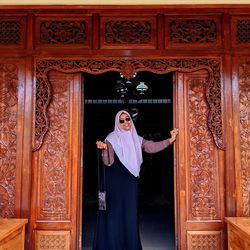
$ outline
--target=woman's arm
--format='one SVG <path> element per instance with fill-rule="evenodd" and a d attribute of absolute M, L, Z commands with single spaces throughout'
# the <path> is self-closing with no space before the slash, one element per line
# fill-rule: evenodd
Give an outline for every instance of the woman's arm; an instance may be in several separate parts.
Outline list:
<path fill-rule="evenodd" d="M 112 145 L 107 141 L 106 143 L 100 142 L 102 141 L 98 141 L 96 142 L 97 148 L 102 150 L 102 157 L 103 161 L 106 166 L 111 166 L 114 162 L 114 151 Z"/>
<path fill-rule="evenodd" d="M 178 135 L 178 129 L 175 128 L 174 130 L 170 131 L 171 137 L 171 138 L 162 141 L 156 142 L 143 139 L 142 144 L 142 148 L 145 152 L 150 153 L 156 153 L 161 151 L 168 147 L 171 144 L 176 140 L 176 136 Z"/>
<path fill-rule="evenodd" d="M 143 151 L 145 151 L 147 153 L 156 153 L 161 151 L 168 147 L 171 143 L 170 143 L 169 139 L 163 140 L 164 141 L 155 142 L 151 140 L 149 140 L 143 139 L 142 143 L 142 147 Z"/>

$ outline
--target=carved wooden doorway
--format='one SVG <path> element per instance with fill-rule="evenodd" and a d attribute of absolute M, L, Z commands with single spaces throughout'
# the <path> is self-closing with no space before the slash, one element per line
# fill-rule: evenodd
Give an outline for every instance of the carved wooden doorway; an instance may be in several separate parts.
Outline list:
<path fill-rule="evenodd" d="M 80 128 L 83 110 L 81 106 L 81 81 L 79 72 L 87 72 L 93 74 L 98 74 L 109 71 L 121 72 L 125 77 L 130 78 L 135 72 L 148 71 L 160 74 L 171 72 L 176 72 L 175 87 L 175 111 L 175 124 L 180 130 L 180 135 L 175 147 L 175 181 L 176 223 L 177 249 L 223 249 L 223 224 L 224 210 L 223 155 L 222 111 L 220 71 L 221 60 L 217 58 L 193 58 L 185 59 L 181 58 L 131 59 L 60 59 L 42 58 L 36 60 L 36 93 L 34 121 L 33 172 L 31 207 L 31 249 L 55 249 L 55 244 L 59 244 L 60 249 L 81 249 L 81 227 L 79 223 L 81 216 L 81 162 L 82 132 Z M 48 75 L 51 70 L 67 73 L 75 73 L 62 81 L 54 80 Z M 49 137 L 53 139 L 48 141 Z"/>

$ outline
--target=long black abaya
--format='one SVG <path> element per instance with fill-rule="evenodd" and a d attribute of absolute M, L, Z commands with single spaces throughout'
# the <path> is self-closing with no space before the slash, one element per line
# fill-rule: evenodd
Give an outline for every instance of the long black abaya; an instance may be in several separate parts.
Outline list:
<path fill-rule="evenodd" d="M 138 210 L 138 178 L 131 174 L 115 155 L 115 160 L 113 164 L 105 167 L 106 185 L 106 191 L 107 207 L 106 211 L 98 210 L 97 222 L 94 240 L 93 250 L 142 250 L 139 233 Z"/>

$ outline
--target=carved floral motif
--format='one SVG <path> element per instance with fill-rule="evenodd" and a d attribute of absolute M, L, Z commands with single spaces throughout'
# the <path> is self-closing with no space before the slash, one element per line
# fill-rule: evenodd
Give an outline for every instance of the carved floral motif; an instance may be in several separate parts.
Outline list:
<path fill-rule="evenodd" d="M 87 25 L 85 21 L 59 21 L 52 20 L 54 21 L 42 21 L 40 24 L 40 38 L 39 42 L 43 44 L 60 44 L 64 45 L 73 44 L 86 44 L 87 40 Z"/>
<path fill-rule="evenodd" d="M 250 149 L 250 92 L 250 62 L 240 65 L 239 85 L 239 89 L 240 111 L 240 134 L 241 156 L 241 183 L 243 206 L 243 216 L 250 216 Z"/>
<path fill-rule="evenodd" d="M 206 96 L 210 111 L 208 117 L 208 125 L 213 135 L 214 140 L 217 146 L 222 149 L 224 148 L 222 125 L 221 106 L 221 99 L 220 60 L 215 58 L 209 59 L 206 58 L 202 59 L 193 58 L 185 59 L 175 58 L 173 59 L 164 58 L 160 59 L 129 59 L 125 60 L 117 59 L 78 59 L 74 60 L 64 59 L 36 59 L 36 86 L 37 84 L 36 99 L 35 126 L 35 144 L 33 148 L 34 151 L 41 147 L 44 137 L 48 130 L 48 125 L 47 110 L 51 97 L 51 87 L 47 77 L 47 72 L 52 69 L 53 69 L 63 72 L 77 72 L 81 71 L 93 74 L 98 74 L 110 71 L 120 72 L 128 78 L 131 78 L 135 72 L 142 71 L 149 71 L 158 74 L 162 74 L 174 71 L 189 72 L 201 69 L 206 69 L 209 73 L 209 78 L 206 84 Z M 129 69 L 128 71 L 124 72 L 124 69 Z"/>
<path fill-rule="evenodd" d="M 17 114 L 18 106 L 17 99 L 18 73 L 18 67 L 14 64 L 0 64 L 0 217 L 15 217 L 15 197 L 16 182 L 16 149 L 17 136 L 16 132 L 17 126 Z"/>
<path fill-rule="evenodd" d="M 197 78 L 189 81 L 189 117 L 190 139 L 190 173 L 191 211 L 193 217 L 206 218 L 215 218 L 217 214 L 216 193 L 215 186 L 216 188 L 216 164 L 214 161 L 214 145 L 212 136 L 207 126 L 207 118 L 209 110 L 206 100 L 205 80 Z"/>
<path fill-rule="evenodd" d="M 189 19 L 187 20 L 183 19 L 181 20 L 171 20 L 170 25 L 170 38 L 172 43 L 198 44 L 215 43 L 217 39 L 217 34 L 216 21 L 212 19 L 208 20 L 195 20 Z"/>
<path fill-rule="evenodd" d="M 146 44 L 151 43 L 152 33 L 151 23 L 148 21 L 138 21 L 134 20 L 132 21 L 124 20 L 120 20 L 118 21 L 109 21 L 105 22 L 105 36 L 104 34 L 106 44 Z"/>
<path fill-rule="evenodd" d="M 41 203 L 40 207 L 41 209 L 40 214 L 45 217 L 55 217 L 66 218 L 68 212 L 67 209 L 67 193 L 66 189 L 67 185 L 67 175 L 68 143 L 68 126 L 69 114 L 68 91 L 69 81 L 66 79 L 63 80 L 57 79 L 56 83 L 53 87 L 53 99 L 48 110 L 48 118 L 50 122 L 50 129 L 46 135 L 42 150 L 43 150 L 43 162 L 41 165 L 42 170 L 41 177 L 42 181 L 40 186 L 41 192 Z"/>

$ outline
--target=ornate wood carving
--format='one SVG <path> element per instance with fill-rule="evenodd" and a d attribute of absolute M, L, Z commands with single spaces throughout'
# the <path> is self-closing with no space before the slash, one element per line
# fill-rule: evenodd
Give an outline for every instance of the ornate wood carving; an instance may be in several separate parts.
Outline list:
<path fill-rule="evenodd" d="M 237 32 L 236 39 L 237 43 L 250 43 L 250 19 L 246 20 L 246 19 L 244 20 L 238 20 L 237 23 Z"/>
<path fill-rule="evenodd" d="M 140 17 L 142 18 L 137 17 L 133 17 L 101 17 L 101 48 L 142 48 L 156 48 L 156 38 L 155 40 L 156 32 L 156 17 L 154 16 Z"/>
<path fill-rule="evenodd" d="M 250 17 L 248 16 L 233 16 L 232 19 L 232 23 L 231 27 L 232 33 L 232 40 L 233 46 L 241 46 L 249 47 L 250 45 Z"/>
<path fill-rule="evenodd" d="M 187 234 L 188 232 L 187 238 L 188 236 L 188 245 L 187 249 L 189 250 L 212 249 L 221 249 L 222 233 L 221 231 L 198 231 L 200 232 L 194 231 L 188 231 Z"/>
<path fill-rule="evenodd" d="M 2 64 L 1 62 L 0 67 L 0 217 L 15 217 L 15 207 L 16 175 L 16 160 L 17 140 L 17 136 L 16 132 L 17 128 L 18 96 L 18 67 L 14 64 L 11 63 L 7 64 Z"/>
<path fill-rule="evenodd" d="M 213 138 L 207 126 L 207 120 L 209 109 L 206 99 L 206 90 L 205 86 L 206 82 L 204 78 L 194 78 L 189 81 L 189 118 L 190 140 L 190 191 L 191 192 L 190 199 L 191 199 L 190 206 L 192 217 L 192 219 L 209 218 L 209 219 L 218 217 L 218 210 L 217 197 L 216 182 L 217 178 L 216 173 L 216 164 L 214 156 L 215 156 Z"/>
<path fill-rule="evenodd" d="M 36 99 L 35 122 L 35 144 L 33 148 L 34 151 L 41 147 L 44 137 L 48 130 L 49 120 L 48 122 L 47 110 L 51 97 L 51 86 L 48 80 L 47 75 L 48 71 L 54 69 L 63 72 L 77 72 L 81 71 L 94 74 L 98 74 L 110 71 L 120 72 L 127 78 L 131 78 L 134 73 L 140 71 L 150 71 L 159 74 L 175 71 L 189 72 L 200 69 L 206 69 L 209 73 L 209 78 L 206 87 L 206 96 L 210 110 L 208 118 L 208 126 L 212 133 L 215 142 L 218 147 L 224 149 L 222 125 L 221 102 L 220 59 L 210 58 L 198 59 L 196 58 L 184 59 L 177 58 L 173 59 L 163 58 L 161 59 L 146 59 L 136 60 L 106 59 L 102 60 L 94 59 L 89 60 L 81 59 L 74 60 L 64 59 L 38 59 L 36 62 Z"/>
<path fill-rule="evenodd" d="M 11 47 L 22 48 L 24 47 L 25 39 L 25 18 L 23 17 L 0 17 L 0 47 Z"/>
<path fill-rule="evenodd" d="M 210 46 L 217 47 L 221 47 L 221 30 L 219 17 L 213 16 L 215 17 L 207 17 L 200 17 L 194 18 L 186 17 L 188 18 L 182 17 L 172 17 L 166 19 L 166 47 L 181 47 L 186 48 L 192 47 L 197 48 L 212 47 Z"/>
<path fill-rule="evenodd" d="M 171 20 L 170 23 L 170 38 L 172 43 L 185 43 L 189 44 L 189 43 L 193 44 L 202 43 L 200 44 L 209 43 L 215 43 L 217 39 L 217 34 L 216 21 L 212 19 L 208 20 L 196 20 L 190 19 L 188 20 Z"/>
<path fill-rule="evenodd" d="M 40 169 L 39 174 L 41 183 L 39 187 L 40 191 L 39 208 L 40 208 L 38 218 L 41 219 L 69 219 L 69 206 L 68 202 L 70 190 L 66 190 L 69 184 L 68 163 L 68 126 L 70 118 L 69 115 L 70 110 L 69 97 L 69 88 L 71 75 L 67 75 L 66 77 L 50 77 L 53 88 L 53 98 L 48 109 L 48 118 L 50 122 L 50 129 L 45 138 L 43 146 L 40 153 L 39 161 Z"/>
<path fill-rule="evenodd" d="M 83 21 L 75 22 L 77 21 L 44 21 L 40 23 L 40 43 L 47 44 L 85 44 L 86 42 L 86 23 Z"/>
<path fill-rule="evenodd" d="M 70 231 L 43 231 L 37 230 L 36 233 L 36 248 L 34 249 L 41 250 L 53 249 L 58 250 L 69 250 L 70 248 Z"/>
<path fill-rule="evenodd" d="M 250 142 L 249 137 L 250 139 L 250 62 L 241 65 L 239 71 L 239 94 L 240 106 L 239 104 L 240 110 L 240 134 L 241 156 L 241 180 L 242 198 L 243 216 L 250 216 L 250 194 L 249 190 L 250 186 Z"/>
<path fill-rule="evenodd" d="M 79 149 L 82 141 L 79 138 L 81 118 L 81 107 L 80 103 L 82 95 L 81 86 L 81 77 L 79 73 L 71 74 L 65 74 L 62 72 L 51 70 L 47 76 L 53 90 L 53 95 L 47 111 L 48 118 L 50 122 L 49 129 L 44 138 L 44 142 L 40 150 L 33 154 L 33 163 L 35 164 L 34 175 L 34 180 L 32 188 L 33 198 L 34 202 L 31 203 L 31 211 L 32 249 L 78 249 L 80 244 L 77 238 L 81 236 L 78 234 L 81 222 L 79 219 L 78 209 L 81 202 L 80 178 L 81 174 L 81 159 Z"/>
<path fill-rule="evenodd" d="M 146 44 L 151 42 L 152 36 L 152 30 L 151 23 L 148 21 L 129 21 L 125 20 L 123 21 L 107 21 L 105 24 L 105 39 L 104 39 L 106 44 Z"/>
<path fill-rule="evenodd" d="M 37 47 L 47 47 L 56 48 L 69 47 L 76 48 L 80 47 L 85 48 L 90 48 L 91 32 L 90 34 L 91 26 L 90 17 L 80 17 L 68 18 L 64 16 L 60 18 L 56 17 L 42 17 L 38 16 L 36 20 L 36 27 L 37 31 L 36 44 Z M 60 47 L 57 46 L 60 45 Z"/>

